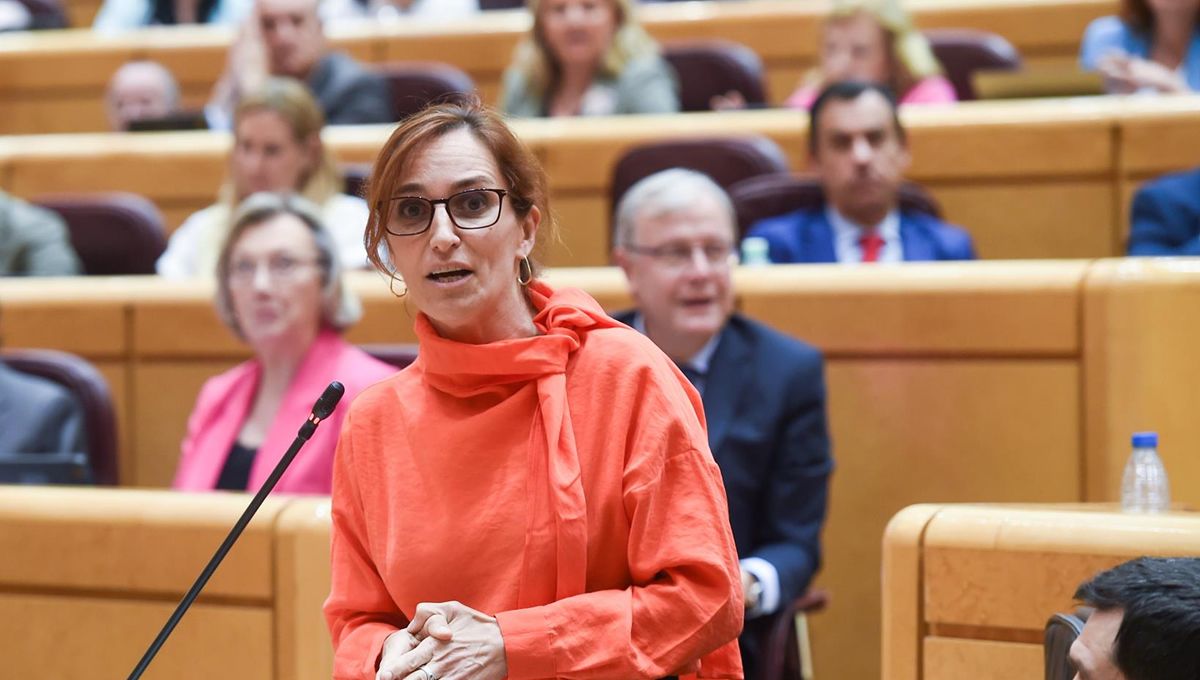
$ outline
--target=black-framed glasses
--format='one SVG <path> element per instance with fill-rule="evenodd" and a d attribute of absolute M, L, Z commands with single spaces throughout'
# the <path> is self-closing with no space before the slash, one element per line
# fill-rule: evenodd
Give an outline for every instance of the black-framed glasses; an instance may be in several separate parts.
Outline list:
<path fill-rule="evenodd" d="M 735 260 L 735 246 L 730 243 L 699 243 L 695 244 L 681 243 L 670 243 L 664 245 L 652 247 L 645 246 L 627 245 L 623 248 L 636 254 L 653 258 L 665 266 L 674 269 L 682 269 L 694 263 L 694 252 L 700 250 L 706 262 L 713 268 L 728 267 Z"/>
<path fill-rule="evenodd" d="M 459 229 L 480 229 L 492 226 L 499 221 L 506 189 L 468 189 L 441 199 L 430 199 L 418 196 L 399 196 L 388 199 L 387 204 L 385 227 L 388 233 L 399 236 L 417 235 L 426 231 L 431 226 L 436 205 L 443 204 L 451 221 Z"/>

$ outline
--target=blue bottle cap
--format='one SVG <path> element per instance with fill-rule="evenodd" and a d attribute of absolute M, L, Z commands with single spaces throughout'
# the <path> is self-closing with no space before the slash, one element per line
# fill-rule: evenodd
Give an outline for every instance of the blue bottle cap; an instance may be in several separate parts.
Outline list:
<path fill-rule="evenodd" d="M 1157 448 L 1158 444 L 1158 436 L 1156 432 L 1137 432 L 1132 435 L 1132 446 L 1135 448 Z"/>

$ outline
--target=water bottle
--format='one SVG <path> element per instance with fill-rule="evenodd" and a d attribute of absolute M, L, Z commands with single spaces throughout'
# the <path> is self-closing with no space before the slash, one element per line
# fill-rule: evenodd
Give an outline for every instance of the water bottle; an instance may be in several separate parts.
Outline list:
<path fill-rule="evenodd" d="M 1133 450 L 1124 471 L 1121 493 L 1122 509 L 1127 512 L 1163 512 L 1168 510 L 1170 501 L 1168 479 L 1164 466 L 1157 452 L 1158 438 L 1156 432 L 1139 432 L 1132 436 Z"/>
<path fill-rule="evenodd" d="M 757 266 L 770 265 L 771 261 L 769 255 L 769 242 L 763 237 L 752 236 L 744 239 L 741 245 L 741 264 L 744 266 Z"/>

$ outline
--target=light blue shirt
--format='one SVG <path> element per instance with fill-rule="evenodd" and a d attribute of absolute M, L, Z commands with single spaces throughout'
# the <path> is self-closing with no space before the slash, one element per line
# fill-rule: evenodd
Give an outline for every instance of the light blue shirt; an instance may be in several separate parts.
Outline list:
<path fill-rule="evenodd" d="M 833 229 L 835 252 L 839 263 L 848 264 L 857 264 L 863 262 L 863 250 L 859 243 L 864 233 L 872 228 L 860 226 L 844 216 L 830 204 L 826 206 L 826 217 Z M 900 232 L 900 220 L 898 211 L 892 209 L 879 224 L 872 227 L 885 242 L 878 255 L 877 263 L 897 263 L 905 261 Z"/>
<path fill-rule="evenodd" d="M 773 613 L 778 609 L 780 602 L 780 589 L 778 572 L 772 563 L 762 558 L 756 557 L 749 557 L 740 560 L 740 567 L 755 577 L 762 587 L 762 592 L 756 607 L 748 608 L 745 613 L 746 617 L 751 618 Z M 716 333 L 696 354 L 684 363 L 698 375 L 696 382 L 697 391 L 702 394 L 710 364 L 720 338 L 720 333 Z M 645 319 L 639 311 L 633 317 L 631 327 L 646 336 Z"/>
<path fill-rule="evenodd" d="M 105 0 L 93 23 L 93 30 L 105 34 L 114 34 L 139 28 L 149 25 L 152 19 L 153 7 L 151 0 Z M 237 26 L 250 14 L 253 7 L 253 0 L 218 0 L 207 17 L 200 18 L 203 23 L 214 25 Z"/>
<path fill-rule="evenodd" d="M 1150 34 L 1132 29 L 1117 16 L 1106 16 L 1094 20 L 1087 28 L 1081 44 L 1080 61 L 1081 67 L 1086 70 L 1096 70 L 1101 59 L 1110 53 L 1121 53 L 1145 59 L 1149 59 L 1151 51 Z M 1179 69 L 1189 88 L 1194 91 L 1200 91 L 1200 26 L 1193 33 L 1188 49 Z"/>

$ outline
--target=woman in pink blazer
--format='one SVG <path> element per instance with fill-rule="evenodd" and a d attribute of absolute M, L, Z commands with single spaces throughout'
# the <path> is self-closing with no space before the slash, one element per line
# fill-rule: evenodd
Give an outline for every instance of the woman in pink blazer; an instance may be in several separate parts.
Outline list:
<path fill-rule="evenodd" d="M 275 488 L 286 493 L 328 494 L 331 489 L 332 462 L 342 419 L 352 399 L 365 387 L 395 372 L 395 368 L 373 358 L 342 340 L 339 332 L 356 321 L 362 313 L 357 302 L 342 286 L 336 246 L 319 219 L 320 211 L 300 197 L 263 193 L 248 197 L 239 208 L 217 262 L 217 308 L 224 322 L 254 349 L 254 358 L 205 382 L 190 418 L 173 487 L 182 490 L 256 490 L 281 458 L 321 392 L 332 379 L 342 382 L 347 390 L 340 406 L 308 442 Z"/>

